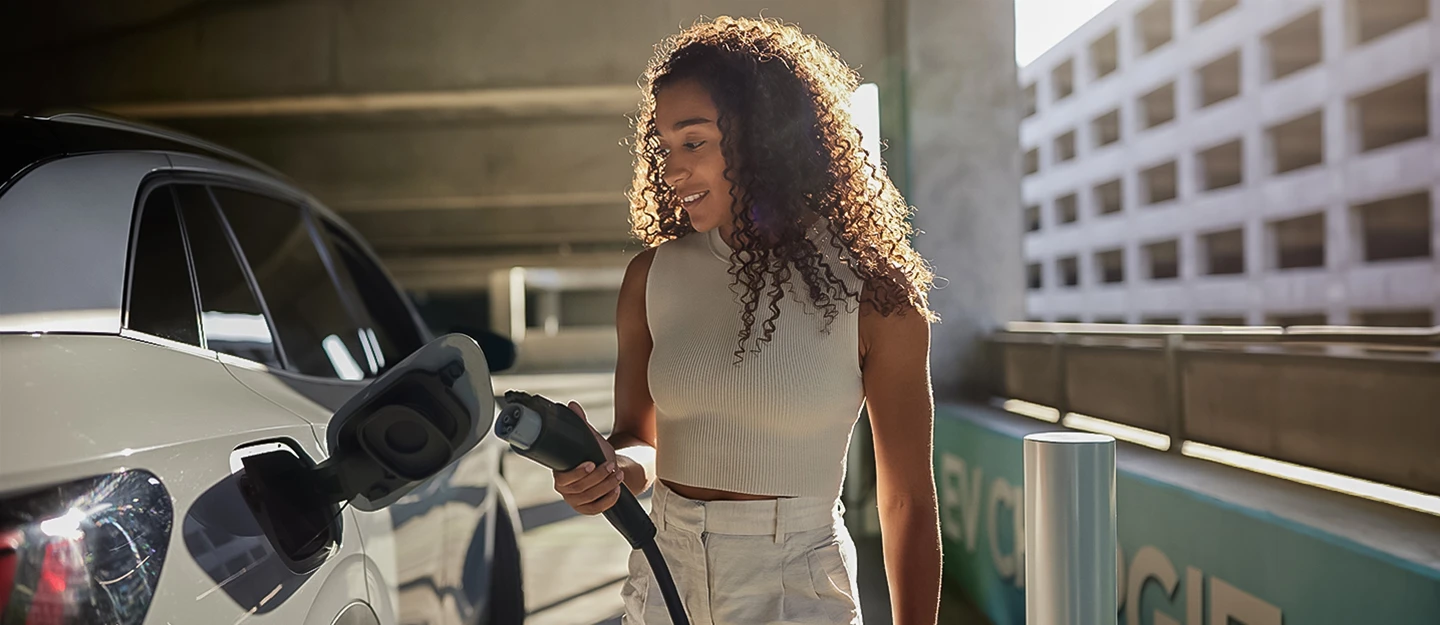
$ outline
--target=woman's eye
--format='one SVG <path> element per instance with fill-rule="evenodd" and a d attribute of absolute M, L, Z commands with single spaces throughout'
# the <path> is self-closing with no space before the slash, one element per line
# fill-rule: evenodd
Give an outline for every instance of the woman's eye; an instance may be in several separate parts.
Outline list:
<path fill-rule="evenodd" d="M 701 141 L 697 142 L 689 142 L 684 144 L 685 147 L 693 151 L 698 149 L 706 143 L 705 141 Z"/>

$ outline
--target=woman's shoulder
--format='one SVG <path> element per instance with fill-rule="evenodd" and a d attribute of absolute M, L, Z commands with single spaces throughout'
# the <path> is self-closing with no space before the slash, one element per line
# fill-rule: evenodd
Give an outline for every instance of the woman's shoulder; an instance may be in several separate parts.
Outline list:
<path fill-rule="evenodd" d="M 690 234 L 659 243 L 640 252 L 631 258 L 627 265 L 622 281 L 620 293 L 623 308 L 624 301 L 631 300 L 640 303 L 642 312 L 652 278 L 657 274 L 652 269 L 657 266 L 656 258 L 662 258 L 658 265 L 662 267 L 667 266 L 664 258 L 671 256 L 670 266 L 674 265 L 673 256 L 684 244 L 684 239 L 694 238 L 695 234 Z M 673 269 L 669 271 L 660 270 L 661 274 L 670 275 L 676 273 Z M 662 282 L 668 282 L 674 279 L 661 276 Z"/>
<path fill-rule="evenodd" d="M 658 251 L 665 243 L 661 244 L 644 250 L 632 257 L 627 266 L 624 278 L 625 283 L 637 279 L 643 283 L 644 279 L 648 274 Z"/>
<path fill-rule="evenodd" d="M 641 254 L 648 254 L 650 259 L 645 262 L 654 262 L 654 258 L 658 257 L 663 258 L 695 253 L 706 249 L 707 242 L 705 233 L 695 232 L 690 232 L 672 239 L 661 242 L 646 250 Z"/>

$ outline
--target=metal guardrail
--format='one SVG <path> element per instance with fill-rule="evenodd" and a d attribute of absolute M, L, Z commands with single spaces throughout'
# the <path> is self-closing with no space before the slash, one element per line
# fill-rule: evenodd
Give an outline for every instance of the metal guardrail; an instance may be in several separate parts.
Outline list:
<path fill-rule="evenodd" d="M 1186 440 L 1226 448 L 1432 494 L 1440 494 L 1440 328 L 1248 327 L 1014 323 L 990 337 L 1004 375 L 998 395 L 1054 407 L 1061 414 L 1078 413 L 1168 435 L 1176 452 Z"/>

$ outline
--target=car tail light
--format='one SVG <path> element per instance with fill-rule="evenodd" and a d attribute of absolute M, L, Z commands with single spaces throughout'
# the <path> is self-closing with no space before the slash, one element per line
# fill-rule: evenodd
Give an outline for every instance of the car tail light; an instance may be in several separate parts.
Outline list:
<path fill-rule="evenodd" d="M 17 558 L 17 552 L 20 542 L 20 532 L 13 530 L 0 532 L 0 622 L 3 622 L 6 609 L 13 584 Z"/>
<path fill-rule="evenodd" d="M 168 546 L 173 522 L 171 498 L 157 476 L 142 470 L 131 470 L 82 480 L 30 492 L 0 497 L 0 625 L 43 625 L 142 624 L 154 595 Z"/>

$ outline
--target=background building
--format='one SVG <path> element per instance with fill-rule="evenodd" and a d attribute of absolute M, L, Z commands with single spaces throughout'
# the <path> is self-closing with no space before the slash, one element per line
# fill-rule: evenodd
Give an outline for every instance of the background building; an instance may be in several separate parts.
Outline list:
<path fill-rule="evenodd" d="M 1257 324 L 1336 324 L 1432 326 L 1440 315 L 1440 137 L 1435 120 L 1440 117 L 1440 3 L 1433 0 L 1119 0 L 1020 72 L 1025 109 L 1021 129 L 1028 318 L 1043 321 Z"/>

